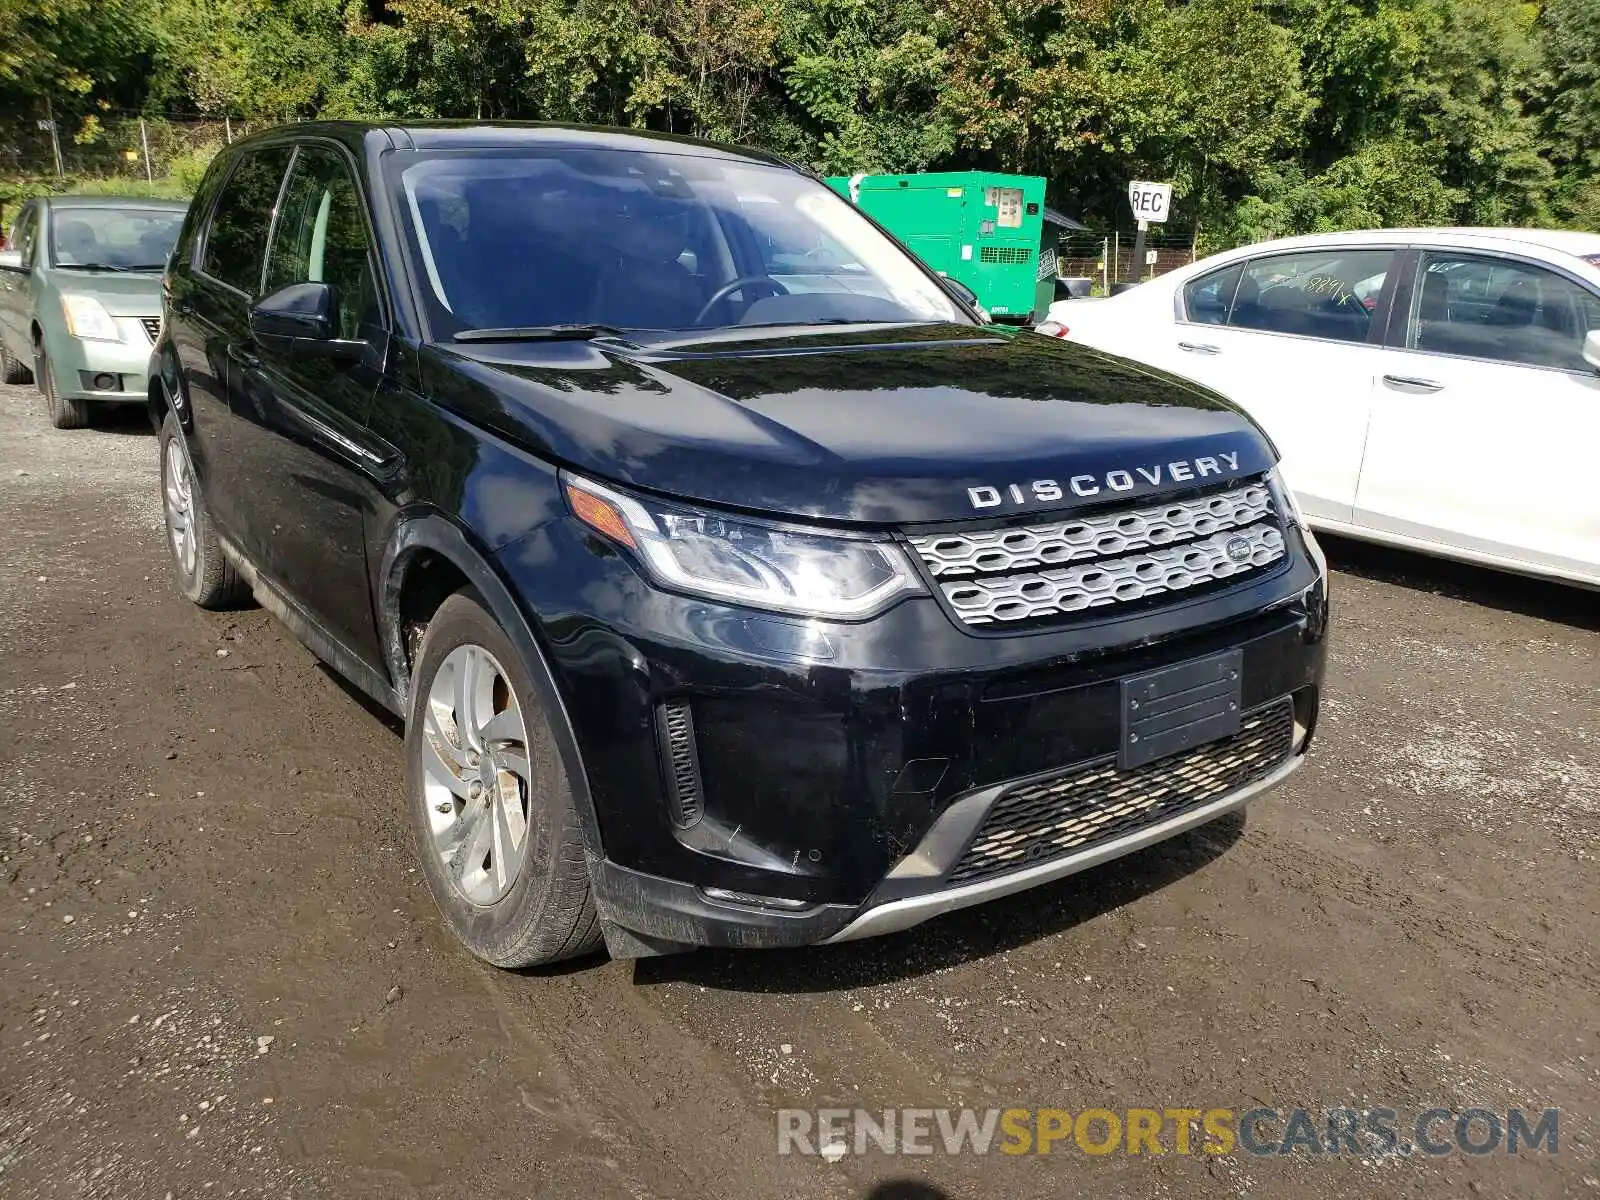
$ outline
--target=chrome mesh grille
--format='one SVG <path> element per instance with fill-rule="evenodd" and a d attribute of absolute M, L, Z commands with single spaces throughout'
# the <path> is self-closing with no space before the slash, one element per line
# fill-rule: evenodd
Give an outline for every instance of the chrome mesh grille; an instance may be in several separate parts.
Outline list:
<path fill-rule="evenodd" d="M 950 877 L 951 884 L 980 881 L 1073 853 L 1207 804 L 1264 778 L 1291 754 L 1295 726 L 1292 701 L 1286 698 L 1246 715 L 1237 734 L 1130 770 L 1118 770 L 1114 756 L 1083 765 L 1043 781 L 1017 787 L 996 801 Z"/>
<path fill-rule="evenodd" d="M 1142 599 L 1242 575 L 1272 564 L 1284 555 L 1285 544 L 1268 487 L 1254 482 L 1211 495 L 1049 523 L 976 532 L 942 533 L 909 539 L 962 621 L 970 626 L 1031 620 Z"/>

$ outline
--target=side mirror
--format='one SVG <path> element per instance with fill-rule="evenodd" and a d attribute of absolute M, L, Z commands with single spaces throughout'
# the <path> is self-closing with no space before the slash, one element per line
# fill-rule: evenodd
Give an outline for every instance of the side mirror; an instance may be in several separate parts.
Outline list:
<path fill-rule="evenodd" d="M 967 285 L 957 279 L 945 276 L 944 281 L 965 303 L 972 307 L 977 308 L 981 307 L 976 292 Z"/>
<path fill-rule="evenodd" d="M 1584 343 L 1582 353 L 1584 360 L 1600 372 L 1600 330 L 1591 330 L 1587 333 Z"/>
<path fill-rule="evenodd" d="M 27 269 L 24 263 L 22 252 L 18 250 L 0 250 L 0 270 L 26 274 Z"/>
<path fill-rule="evenodd" d="M 339 339 L 334 336 L 336 307 L 332 288 L 324 282 L 308 282 L 289 285 L 262 299 L 252 310 L 250 316 L 251 334 L 263 348 L 301 356 L 347 361 L 358 359 L 366 349 L 366 342 Z"/>

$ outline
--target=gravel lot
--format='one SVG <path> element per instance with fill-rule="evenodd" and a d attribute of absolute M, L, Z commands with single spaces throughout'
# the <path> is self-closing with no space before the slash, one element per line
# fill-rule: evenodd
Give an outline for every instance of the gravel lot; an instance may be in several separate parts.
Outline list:
<path fill-rule="evenodd" d="M 1322 736 L 1312 763 L 1248 814 L 1076 879 L 883 940 L 814 951 L 571 964 L 514 975 L 478 965 L 446 939 L 415 869 L 401 818 L 399 729 L 344 688 L 264 612 L 200 613 L 174 591 L 160 532 L 155 443 L 137 413 L 72 434 L 49 430 L 33 389 L 0 387 L 0 1196 L 719 1197 L 1600 1196 L 1600 964 L 1600 597 L 1335 543 L 1336 627 Z M 1560 1153 L 1447 1158 L 1087 1156 L 1069 1145 L 1048 1157 L 778 1158 L 774 1110 L 783 1106 L 1323 1107 L 1560 1107 Z"/>

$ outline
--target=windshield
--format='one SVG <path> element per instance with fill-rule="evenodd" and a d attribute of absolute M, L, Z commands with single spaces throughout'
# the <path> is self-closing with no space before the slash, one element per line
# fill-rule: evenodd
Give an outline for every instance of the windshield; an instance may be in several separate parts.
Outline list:
<path fill-rule="evenodd" d="M 158 271 L 164 268 L 176 242 L 184 215 L 179 211 L 152 209 L 73 208 L 56 210 L 51 221 L 51 253 L 54 266 L 102 265 L 121 269 Z"/>
<path fill-rule="evenodd" d="M 829 188 L 792 170 L 671 153 L 539 147 L 509 154 L 475 151 L 404 157 L 397 185 L 436 333 L 577 323 L 659 331 L 757 325 L 968 321 L 934 279 Z"/>

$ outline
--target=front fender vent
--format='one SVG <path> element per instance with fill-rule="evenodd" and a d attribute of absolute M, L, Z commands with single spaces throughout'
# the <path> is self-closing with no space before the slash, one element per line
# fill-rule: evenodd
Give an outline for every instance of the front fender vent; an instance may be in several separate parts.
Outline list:
<path fill-rule="evenodd" d="M 667 786 L 670 814 L 674 824 L 681 828 L 691 827 L 699 821 L 704 809 L 702 783 L 693 723 L 692 708 L 687 700 L 671 700 L 657 708 L 657 729 Z"/>

